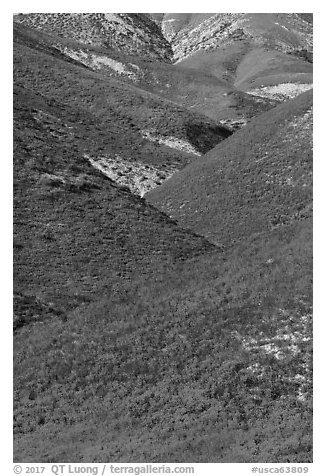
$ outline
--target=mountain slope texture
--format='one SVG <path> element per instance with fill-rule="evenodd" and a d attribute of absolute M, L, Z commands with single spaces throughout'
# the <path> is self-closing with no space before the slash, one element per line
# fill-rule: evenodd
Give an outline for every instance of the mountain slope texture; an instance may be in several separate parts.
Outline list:
<path fill-rule="evenodd" d="M 307 463 L 312 461 L 312 20 L 311 14 L 132 13 L 60 14 L 15 14 L 14 20 L 14 461 L 57 463 L 61 462 Z"/>
<path fill-rule="evenodd" d="M 185 226 L 200 232 L 214 241 L 230 242 L 239 241 L 251 235 L 292 220 L 311 215 L 312 187 L 312 93 L 308 92 L 269 111 L 255 120 L 249 125 L 206 154 L 204 159 L 192 163 L 148 195 L 149 201 L 162 209 Z"/>

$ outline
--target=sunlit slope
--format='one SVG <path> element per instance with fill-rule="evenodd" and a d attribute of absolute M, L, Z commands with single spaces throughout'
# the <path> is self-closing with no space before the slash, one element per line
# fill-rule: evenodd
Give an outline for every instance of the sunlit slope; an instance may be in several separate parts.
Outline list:
<path fill-rule="evenodd" d="M 47 32 L 32 28 L 18 23 L 14 23 L 14 38 L 16 43 L 28 58 L 31 49 L 54 57 L 56 61 L 64 61 L 82 68 L 81 77 L 85 77 L 92 71 L 102 78 L 102 83 L 105 78 L 120 83 L 121 87 L 126 83 L 125 94 L 122 104 L 126 106 L 126 99 L 136 88 L 143 98 L 142 108 L 151 108 L 151 104 L 146 104 L 146 98 L 154 98 L 147 93 L 154 94 L 158 102 L 163 99 L 163 105 L 168 111 L 172 106 L 172 115 L 179 114 L 176 110 L 176 104 L 188 109 L 190 122 L 195 111 L 218 120 L 248 118 L 273 106 L 276 101 L 250 96 L 234 87 L 221 76 L 220 78 L 202 66 L 190 69 L 160 61 L 150 60 L 140 52 L 139 56 L 128 54 L 117 48 L 108 48 L 92 44 L 81 43 L 72 38 L 54 36 L 52 32 Z M 182 137 L 189 141 L 196 140 L 190 131 L 188 139 L 186 132 Z M 215 145 L 209 137 L 206 143 L 208 147 Z M 174 122 L 173 127 L 177 133 L 178 129 Z M 54 68 L 50 63 L 46 68 Z M 155 127 L 155 115 L 152 120 Z M 139 103 L 135 98 L 135 104 Z M 197 139 L 199 131 L 196 132 Z"/>
<path fill-rule="evenodd" d="M 312 186 L 312 93 L 308 92 L 262 115 L 223 143 L 167 181 L 161 186 L 147 195 L 147 199 L 175 219 L 182 225 L 200 233 L 215 242 L 221 242 L 227 246 L 231 242 L 237 242 L 253 234 L 276 227 L 293 220 L 300 220 L 311 214 Z"/>
<path fill-rule="evenodd" d="M 282 51 L 286 53 L 301 55 L 303 51 L 312 52 L 312 23 L 297 13 L 215 13 L 205 15 L 183 16 L 181 22 L 182 26 L 170 40 L 174 55 L 174 60 L 181 61 L 200 50 L 213 50 L 225 45 L 231 45 L 235 42 L 244 41 L 254 46 L 262 46 L 268 49 Z M 180 18 L 172 17 L 169 21 L 180 26 Z M 165 24 L 163 18 L 162 28 L 164 33 Z"/>

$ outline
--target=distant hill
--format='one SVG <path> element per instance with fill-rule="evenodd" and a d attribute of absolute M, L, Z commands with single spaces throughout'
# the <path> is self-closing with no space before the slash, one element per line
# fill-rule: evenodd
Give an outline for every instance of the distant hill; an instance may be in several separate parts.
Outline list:
<path fill-rule="evenodd" d="M 67 38 L 75 40 L 83 44 L 97 46 L 101 46 L 110 49 L 115 49 L 130 54 L 139 55 L 148 58 L 169 61 L 172 56 L 172 51 L 170 46 L 155 23 L 149 18 L 141 14 L 130 14 L 96 13 L 92 14 L 76 13 L 75 14 L 67 13 L 46 14 L 42 13 L 33 13 L 16 15 L 14 20 L 27 26 L 53 34 L 61 38 Z"/>
<path fill-rule="evenodd" d="M 213 50 L 227 44 L 231 44 L 237 41 L 247 41 L 256 46 L 264 46 L 270 49 L 275 49 L 287 53 L 303 50 L 312 51 L 312 42 L 311 15 L 291 13 L 230 13 L 190 14 L 181 14 L 165 14 L 161 17 L 154 14 L 154 19 L 160 23 L 163 32 L 172 45 L 175 60 L 179 61 L 201 50 Z"/>
<path fill-rule="evenodd" d="M 226 81 L 239 89 L 261 97 L 268 97 L 278 99 L 293 97 L 308 89 L 312 82 L 312 16 L 308 14 L 281 14 L 263 13 L 259 14 L 227 13 L 217 13 L 213 14 L 165 14 L 159 21 L 161 25 L 162 32 L 171 43 L 173 51 L 173 60 L 184 67 L 204 71 Z"/>
<path fill-rule="evenodd" d="M 185 107 L 192 112 L 197 111 L 210 117 L 215 120 L 222 120 L 232 127 L 232 122 L 242 125 L 251 117 L 275 105 L 273 98 L 257 98 L 239 90 L 205 69 L 186 68 L 160 61 L 152 61 L 141 54 L 137 56 L 127 54 L 118 48 L 109 48 L 92 44 L 85 44 L 69 38 L 56 36 L 48 29 L 42 30 L 24 26 L 28 23 L 24 16 L 24 24 L 15 22 L 14 27 L 15 40 L 20 47 L 45 52 L 51 56 L 84 67 L 111 78 L 149 92 Z M 164 103 L 167 108 L 173 106 Z"/>

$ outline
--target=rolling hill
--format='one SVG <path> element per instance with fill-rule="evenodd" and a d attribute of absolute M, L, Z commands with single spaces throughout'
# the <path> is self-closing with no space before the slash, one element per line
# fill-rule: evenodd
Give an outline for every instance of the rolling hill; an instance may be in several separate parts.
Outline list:
<path fill-rule="evenodd" d="M 44 33 L 41 43 L 47 42 L 64 55 L 94 70 L 135 85 L 139 88 L 222 122 L 233 130 L 243 126 L 254 116 L 271 108 L 277 103 L 297 95 L 311 87 L 312 77 L 311 52 L 312 24 L 308 17 L 297 14 L 288 15 L 282 14 L 130 14 L 30 14 L 15 16 L 15 22 L 33 28 L 34 37 L 37 31 Z M 147 43 L 152 35 L 155 39 L 152 46 Z M 244 28 L 238 28 L 240 23 Z"/>
<path fill-rule="evenodd" d="M 252 72 L 256 87 L 270 66 L 274 51 L 278 59 L 276 74 L 310 74 L 310 63 L 281 51 L 251 44 L 231 77 L 220 77 L 214 55 L 228 52 L 223 46 L 173 63 L 173 42 L 189 33 L 189 45 L 195 40 L 192 31 L 222 20 L 214 14 L 155 14 L 155 18 L 145 14 L 32 14 L 15 17 L 14 36 L 14 460 L 27 462 L 264 462 L 301 463 L 312 462 L 312 203 L 311 191 L 312 91 L 291 98 L 248 95 L 246 83 L 250 64 L 258 64 Z M 310 25 L 309 20 L 289 15 L 278 21 Z M 233 132 L 218 121 L 242 121 L 240 130 Z M 164 20 L 180 20 L 176 30 L 160 27 Z M 230 63 L 239 42 L 229 44 Z M 283 60 L 296 66 L 282 71 Z M 250 17 L 250 32 L 254 31 L 256 17 Z M 284 29 L 271 30 L 274 36 Z"/>
<path fill-rule="evenodd" d="M 264 46 L 270 49 L 282 51 L 286 53 L 294 53 L 298 54 L 302 51 L 312 52 L 312 18 L 308 15 L 293 13 L 221 13 L 191 14 L 152 14 L 155 21 L 161 25 L 162 32 L 172 45 L 174 61 L 180 61 L 200 50 L 214 50 L 226 44 L 230 45 L 236 41 L 248 41 L 256 46 Z"/>
<path fill-rule="evenodd" d="M 187 113 L 196 111 L 215 120 L 221 120 L 232 130 L 244 124 L 253 116 L 274 106 L 276 101 L 266 98 L 258 98 L 249 95 L 229 85 L 215 76 L 195 69 L 190 70 L 181 68 L 175 65 L 159 61 L 150 61 L 142 56 L 141 49 L 138 56 L 127 55 L 118 49 L 112 49 L 91 45 L 87 45 L 62 37 L 53 37 L 53 34 L 39 29 L 35 30 L 20 23 L 14 22 L 14 29 L 15 40 L 22 50 L 28 46 L 35 51 L 47 52 L 50 57 L 59 58 L 63 61 L 87 68 L 106 77 L 117 80 L 119 84 L 128 84 L 136 87 L 142 91 L 141 95 L 147 97 L 148 92 L 161 98 L 161 109 L 174 106 L 165 102 L 162 98 L 177 105 L 187 109 Z M 183 141 L 189 142 L 187 135 L 192 135 L 186 131 L 181 136 Z M 209 147 L 213 145 L 210 139 L 205 141 Z M 208 151 L 205 146 L 196 152 Z M 157 136 L 156 144 L 162 138 Z M 196 131 L 196 139 L 198 139 L 198 131 Z M 123 102 L 127 102 L 124 97 Z M 149 103 L 148 108 L 152 107 Z"/>
<path fill-rule="evenodd" d="M 312 79 L 312 22 L 311 17 L 299 14 L 273 14 L 269 13 L 253 14 L 169 14 L 154 18 L 161 24 L 162 32 L 171 43 L 173 51 L 173 61 L 185 68 L 195 69 L 204 71 L 226 81 L 241 90 L 260 97 L 280 99 L 292 97 L 303 92 L 311 87 Z"/>
<path fill-rule="evenodd" d="M 251 235 L 294 220 L 311 216 L 312 186 L 312 92 L 310 91 L 282 104 L 251 121 L 251 123 L 205 155 L 200 161 L 196 161 L 166 181 L 160 187 L 146 195 L 147 200 L 175 219 L 183 226 L 201 233 L 212 241 L 227 244 L 241 241 Z"/>
<path fill-rule="evenodd" d="M 74 137 L 75 123 L 79 124 L 76 133 L 84 145 L 80 160 L 87 158 L 118 182 L 123 174 L 120 165 L 122 161 L 126 162 L 133 175 L 135 169 L 141 183 L 137 186 L 140 194 L 159 183 L 169 175 L 231 134 L 229 130 L 206 116 L 188 110 L 181 106 L 119 79 L 115 77 L 109 77 L 100 71 L 91 69 L 80 62 L 64 54 L 51 44 L 49 37 L 18 24 L 14 28 L 15 51 L 14 56 L 15 67 L 14 71 L 15 85 L 27 97 L 31 91 L 34 100 L 36 96 L 50 100 L 54 114 L 41 108 L 34 111 L 34 115 L 39 117 L 41 126 L 46 115 L 49 129 L 52 121 L 51 114 L 65 122 L 71 138 Z M 134 186 L 134 181 L 127 176 L 124 180 L 124 184 Z"/>

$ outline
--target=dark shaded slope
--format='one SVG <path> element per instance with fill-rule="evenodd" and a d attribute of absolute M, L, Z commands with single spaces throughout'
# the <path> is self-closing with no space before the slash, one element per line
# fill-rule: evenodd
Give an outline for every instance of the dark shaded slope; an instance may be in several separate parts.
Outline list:
<path fill-rule="evenodd" d="M 87 135 L 83 140 L 83 127 L 73 115 L 78 113 L 38 96 L 17 88 L 15 96 L 15 158 L 14 165 L 15 219 L 15 285 L 18 291 L 41 295 L 60 302 L 65 308 L 76 301 L 86 299 L 91 295 L 101 295 L 110 281 L 118 276 L 129 276 L 150 273 L 157 269 L 155 263 L 157 258 L 164 266 L 172 265 L 175 260 L 184 259 L 201 250 L 211 248 L 201 238 L 189 235 L 190 240 L 187 246 L 187 234 L 177 228 L 175 224 L 126 190 L 119 188 L 94 169 L 82 155 L 89 146 Z"/>
<path fill-rule="evenodd" d="M 182 225 L 202 234 L 214 242 L 221 242 L 226 245 L 232 242 L 238 242 L 249 236 L 290 221 L 303 218 L 311 215 L 312 185 L 312 93 L 308 92 L 260 116 L 245 128 L 235 134 L 202 158 L 175 175 L 161 186 L 147 195 L 148 200 L 174 218 Z"/>

